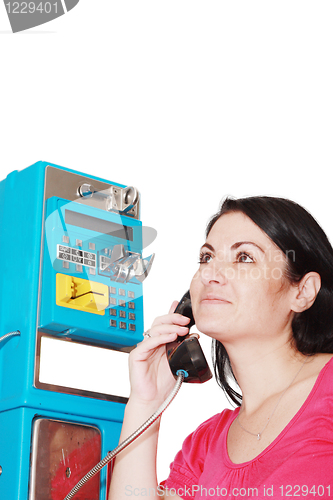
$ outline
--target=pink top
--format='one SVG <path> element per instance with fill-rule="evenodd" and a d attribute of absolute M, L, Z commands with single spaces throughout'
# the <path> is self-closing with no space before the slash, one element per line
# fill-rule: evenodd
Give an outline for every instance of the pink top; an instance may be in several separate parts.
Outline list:
<path fill-rule="evenodd" d="M 230 499 L 249 498 L 270 498 L 297 497 L 315 500 L 333 498 L 333 357 L 321 371 L 312 390 L 303 405 L 286 427 L 270 445 L 254 459 L 240 464 L 235 464 L 230 460 L 227 450 L 227 436 L 230 425 L 239 413 L 239 407 L 234 411 L 227 409 L 204 422 L 190 435 L 185 440 L 181 451 L 179 451 L 170 467 L 171 471 L 169 477 L 161 485 L 184 499 L 207 500 L 226 498 Z"/>

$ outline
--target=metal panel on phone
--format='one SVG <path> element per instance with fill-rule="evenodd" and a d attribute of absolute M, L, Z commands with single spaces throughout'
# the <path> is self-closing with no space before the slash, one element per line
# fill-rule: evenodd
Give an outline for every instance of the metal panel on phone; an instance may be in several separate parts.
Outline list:
<path fill-rule="evenodd" d="M 33 423 L 31 458 L 30 489 L 29 500 L 62 500 L 72 488 L 101 458 L 101 435 L 98 429 L 90 426 L 38 417 Z M 98 500 L 100 487 L 99 475 L 96 475 L 76 496 L 77 500 Z"/>
<path fill-rule="evenodd" d="M 102 210 L 115 211 L 126 213 L 127 215 L 136 219 L 140 218 L 140 199 L 134 187 L 126 187 L 119 184 L 105 182 L 77 173 L 67 171 L 48 165 L 45 171 L 45 191 L 44 196 L 45 200 L 55 196 L 64 198 L 70 201 L 77 201 Z"/>

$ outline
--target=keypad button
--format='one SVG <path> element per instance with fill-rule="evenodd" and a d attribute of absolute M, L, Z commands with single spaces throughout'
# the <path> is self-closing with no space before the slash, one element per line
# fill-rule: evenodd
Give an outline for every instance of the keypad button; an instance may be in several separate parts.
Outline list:
<path fill-rule="evenodd" d="M 116 288 L 114 287 L 110 287 L 110 294 L 115 295 L 116 293 Z"/>
<path fill-rule="evenodd" d="M 72 248 L 71 247 L 71 252 L 72 256 L 83 257 L 83 251 L 78 249 Z"/>
<path fill-rule="evenodd" d="M 117 316 L 117 310 L 113 308 L 110 308 L 110 315 L 113 316 Z"/>
<path fill-rule="evenodd" d="M 116 305 L 116 298 L 111 297 L 110 300 L 110 305 Z"/>
<path fill-rule="evenodd" d="M 126 329 L 126 323 L 124 322 L 120 322 L 119 325 L 120 328 L 122 329 Z"/>
<path fill-rule="evenodd" d="M 122 307 L 126 307 L 126 301 L 122 300 L 119 300 L 119 306 Z"/>
<path fill-rule="evenodd" d="M 83 254 L 84 258 L 92 261 L 96 261 L 96 254 L 88 252 L 83 252 Z"/>
<path fill-rule="evenodd" d="M 67 253 L 69 254 L 71 249 L 69 249 L 71 248 L 66 246 L 60 245 L 58 245 L 58 250 L 59 254 L 62 253 Z"/>
<path fill-rule="evenodd" d="M 100 270 L 103 271 L 109 271 L 108 267 L 109 265 L 109 261 L 105 259 L 107 258 L 101 255 L 100 258 Z"/>
<path fill-rule="evenodd" d="M 123 289 L 119 289 L 119 295 L 121 296 L 125 296 L 126 294 L 125 290 Z"/>
<path fill-rule="evenodd" d="M 128 307 L 131 309 L 135 309 L 135 303 L 133 302 L 128 302 Z"/>
<path fill-rule="evenodd" d="M 95 267 L 96 266 L 96 262 L 91 260 L 85 259 L 84 258 L 84 262 L 83 262 L 85 266 L 91 267 Z"/>
<path fill-rule="evenodd" d="M 131 320 L 135 320 L 136 318 L 136 317 L 135 313 L 129 313 L 129 319 Z"/>
<path fill-rule="evenodd" d="M 71 258 L 70 254 L 67 253 L 59 252 L 58 257 L 59 259 L 64 260 L 69 260 L 67 261 L 71 260 Z"/>
<path fill-rule="evenodd" d="M 116 327 L 117 325 L 117 321 L 114 320 L 110 320 L 110 326 L 112 327 Z"/>
<path fill-rule="evenodd" d="M 119 311 L 119 316 L 122 318 L 126 318 L 126 312 L 122 310 Z"/>
<path fill-rule="evenodd" d="M 89 250 L 95 250 L 95 243 L 89 242 L 89 246 L 88 244 Z"/>
<path fill-rule="evenodd" d="M 132 291 L 128 291 L 128 297 L 131 298 L 135 298 L 135 293 Z"/>
<path fill-rule="evenodd" d="M 75 255 L 72 255 L 71 257 L 71 261 L 76 263 L 83 264 L 83 258 L 80 257 Z"/>
<path fill-rule="evenodd" d="M 129 330 L 131 331 L 135 331 L 136 329 L 135 325 L 133 324 L 129 324 Z"/>

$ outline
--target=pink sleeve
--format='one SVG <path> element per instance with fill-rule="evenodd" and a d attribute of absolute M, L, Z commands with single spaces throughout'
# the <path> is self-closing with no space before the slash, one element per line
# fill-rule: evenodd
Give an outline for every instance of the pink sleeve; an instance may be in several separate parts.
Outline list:
<path fill-rule="evenodd" d="M 203 423 L 192 433 L 187 437 L 183 443 L 182 448 L 176 455 L 174 460 L 170 466 L 170 473 L 168 478 L 160 484 L 161 488 L 172 490 L 172 494 L 176 494 L 180 497 L 189 500 L 193 500 L 195 491 L 192 491 L 192 487 L 198 484 L 199 479 L 203 471 L 206 456 L 210 440 L 216 426 L 216 423 L 221 414 L 218 414 Z"/>

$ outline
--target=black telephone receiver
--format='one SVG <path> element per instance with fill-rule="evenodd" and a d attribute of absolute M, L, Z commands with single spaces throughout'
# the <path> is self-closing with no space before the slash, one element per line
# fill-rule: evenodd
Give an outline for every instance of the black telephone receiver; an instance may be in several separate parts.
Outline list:
<path fill-rule="evenodd" d="M 180 369 L 185 372 L 184 382 L 195 383 L 202 383 L 207 381 L 212 378 L 212 374 L 198 340 L 196 337 L 189 337 L 189 334 L 184 337 L 180 336 L 174 341 L 166 345 L 167 356 L 171 370 L 176 378 Z M 192 311 L 190 293 L 188 290 L 184 295 L 176 308 L 175 313 L 179 313 L 191 319 L 187 327 L 191 328 L 195 323 Z"/>

